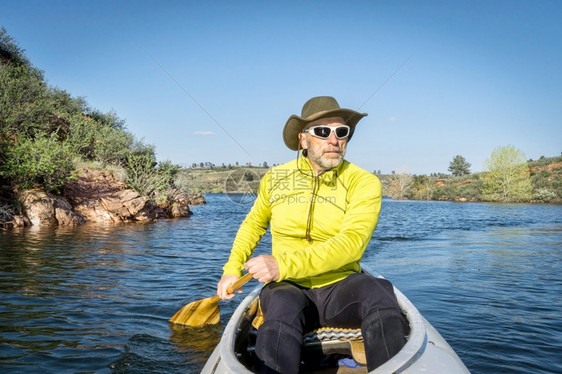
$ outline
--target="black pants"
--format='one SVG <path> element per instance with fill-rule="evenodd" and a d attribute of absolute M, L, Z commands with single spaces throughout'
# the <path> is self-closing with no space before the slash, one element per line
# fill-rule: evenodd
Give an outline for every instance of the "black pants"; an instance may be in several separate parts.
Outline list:
<path fill-rule="evenodd" d="M 373 370 L 397 353 L 406 342 L 405 338 L 409 330 L 407 321 L 400 310 L 390 282 L 386 280 L 359 273 L 355 273 L 335 284 L 315 289 L 306 289 L 289 282 L 274 282 L 265 286 L 260 293 L 260 304 L 266 320 L 258 330 L 256 345 L 256 354 L 261 364 L 261 372 L 295 374 L 299 372 L 303 334 L 322 326 L 346 328 L 361 328 L 364 342 L 369 372 Z"/>

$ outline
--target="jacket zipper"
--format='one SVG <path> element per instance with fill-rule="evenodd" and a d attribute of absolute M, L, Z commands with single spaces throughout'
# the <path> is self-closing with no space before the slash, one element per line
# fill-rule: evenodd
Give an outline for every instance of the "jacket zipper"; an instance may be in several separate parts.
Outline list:
<path fill-rule="evenodd" d="M 314 204 L 316 195 L 317 184 L 318 180 L 318 175 L 315 175 L 313 185 L 313 189 L 312 194 L 310 199 L 310 203 L 307 221 L 306 236 L 306 240 L 311 243 L 312 239 L 310 233 L 311 232 L 313 209 Z"/>

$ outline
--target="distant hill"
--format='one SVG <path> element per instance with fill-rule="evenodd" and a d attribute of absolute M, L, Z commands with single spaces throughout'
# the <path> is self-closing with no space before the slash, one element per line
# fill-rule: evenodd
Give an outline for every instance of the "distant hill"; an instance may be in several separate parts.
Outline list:
<path fill-rule="evenodd" d="M 419 175 L 403 174 L 377 174 L 383 185 L 383 195 L 397 199 L 464 201 L 483 201 L 482 196 L 483 179 L 487 174 L 483 172 L 456 177 L 446 174 Z M 177 181 L 191 193 L 240 193 L 257 192 L 259 181 L 269 168 L 263 167 L 224 167 L 200 168 L 183 168 L 180 173 L 181 181 Z M 543 203 L 562 203 L 562 156 L 556 157 L 542 157 L 538 160 L 529 160 L 528 163 L 533 190 L 533 198 L 528 202 Z"/>
<path fill-rule="evenodd" d="M 265 167 L 232 167 L 190 168 L 182 169 L 175 182 L 180 185 L 191 193 L 257 193 L 260 180 L 269 168 Z"/>

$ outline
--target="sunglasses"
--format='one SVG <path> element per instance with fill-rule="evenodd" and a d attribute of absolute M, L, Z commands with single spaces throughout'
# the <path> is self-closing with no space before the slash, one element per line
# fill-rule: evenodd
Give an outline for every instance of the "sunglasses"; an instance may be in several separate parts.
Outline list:
<path fill-rule="evenodd" d="M 314 126 L 307 129 L 303 130 L 303 132 L 309 132 L 313 136 L 323 139 L 328 139 L 334 131 L 337 139 L 344 139 L 348 137 L 350 133 L 350 127 L 346 125 L 342 125 L 335 127 L 320 125 L 318 126 Z"/>

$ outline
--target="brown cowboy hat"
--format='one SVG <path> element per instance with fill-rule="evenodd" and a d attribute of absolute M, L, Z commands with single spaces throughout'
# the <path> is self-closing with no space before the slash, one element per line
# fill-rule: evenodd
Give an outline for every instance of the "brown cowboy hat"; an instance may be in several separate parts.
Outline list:
<path fill-rule="evenodd" d="M 346 123 L 351 129 L 348 141 L 352 137 L 356 124 L 368 113 L 360 113 L 350 109 L 341 108 L 335 98 L 328 96 L 320 96 L 312 98 L 305 103 L 302 109 L 300 117 L 296 115 L 291 115 L 285 125 L 283 131 L 283 139 L 288 148 L 292 150 L 298 150 L 299 146 L 298 134 L 303 130 L 308 123 L 323 118 L 336 117 L 340 117 L 344 119 Z"/>

